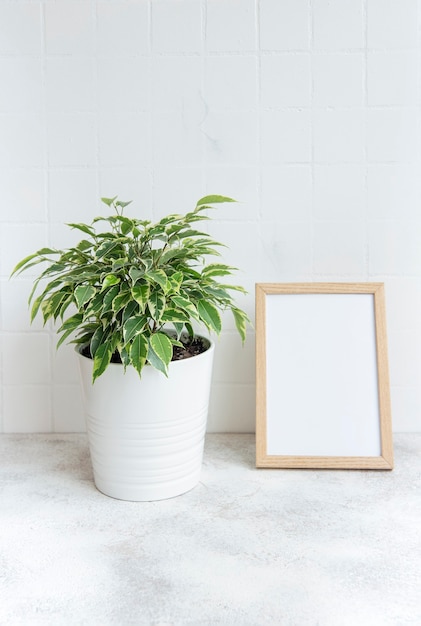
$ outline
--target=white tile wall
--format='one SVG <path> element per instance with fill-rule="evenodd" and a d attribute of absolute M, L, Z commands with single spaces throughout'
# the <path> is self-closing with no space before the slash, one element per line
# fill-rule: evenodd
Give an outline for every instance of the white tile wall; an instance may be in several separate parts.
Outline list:
<path fill-rule="evenodd" d="M 58 3 L 48 2 L 44 4 L 44 40 L 45 50 L 48 55 L 63 55 L 80 56 L 91 55 L 93 51 L 95 42 L 94 35 L 94 20 L 93 7 L 90 2 L 62 2 Z"/>
<path fill-rule="evenodd" d="M 258 143 L 257 132 L 257 119 L 254 112 L 244 111 L 224 111 L 220 112 L 209 112 L 203 124 L 203 131 L 206 139 L 205 143 L 206 159 L 209 164 L 240 165 L 244 166 L 256 164 Z"/>
<path fill-rule="evenodd" d="M 78 222 L 89 221 L 97 215 L 97 182 L 90 169 L 68 169 L 51 169 L 48 174 L 48 197 L 49 219 L 54 223 Z"/>
<path fill-rule="evenodd" d="M 282 3 L 277 0 L 261 0 L 259 4 L 259 21 L 258 25 L 260 37 L 260 46 L 262 51 L 289 51 L 308 50 L 311 44 L 310 27 L 312 17 L 310 11 L 310 4 L 309 0 L 284 0 Z"/>
<path fill-rule="evenodd" d="M 312 145 L 312 118 L 310 110 L 296 108 L 298 109 L 262 110 L 261 117 L 261 160 L 263 166 L 273 166 L 285 163 L 307 163 L 311 161 Z"/>
<path fill-rule="evenodd" d="M 207 56 L 206 61 L 204 78 L 206 87 L 206 105 L 213 110 L 256 110 L 258 99 L 258 92 L 256 88 L 257 80 L 257 56 L 245 55 L 235 55 L 229 56 L 225 54 L 218 56 Z"/>
<path fill-rule="evenodd" d="M 312 60 L 313 84 L 313 104 L 318 107 L 362 107 L 364 103 L 364 67 L 365 59 L 362 52 L 347 53 L 343 52 L 314 53 Z"/>
<path fill-rule="evenodd" d="M 384 0 L 367 0 L 367 43 L 369 48 L 386 49 L 392 50 L 397 49 L 415 48 L 419 44 L 419 40 L 417 36 L 417 28 L 419 13 L 417 15 L 417 2 L 414 0 L 394 0 L 385 2 Z"/>
<path fill-rule="evenodd" d="M 366 259 L 365 231 L 363 222 L 358 220 L 342 221 L 338 223 L 333 221 L 325 222 L 317 222 L 314 226 L 314 269 L 317 274 L 332 278 L 339 275 L 346 277 L 363 276 L 365 271 Z"/>
<path fill-rule="evenodd" d="M 342 162 L 359 163 L 364 159 L 365 139 L 364 111 L 360 108 L 347 108 L 349 109 L 339 108 L 315 109 L 313 123 L 313 141 L 314 157 L 316 162 Z"/>
<path fill-rule="evenodd" d="M 24 111 L 41 111 L 43 106 L 42 71 L 42 62 L 40 57 L 26 57 L 6 56 L 0 58 L 0 85 L 8 85 L 8 89 L 2 89 L 0 92 L 0 113 Z"/>
<path fill-rule="evenodd" d="M 2 345 L 4 362 L 8 364 L 4 371 L 3 381 L 5 385 L 23 385 L 28 384 L 33 385 L 44 384 L 48 384 L 50 380 L 49 362 L 50 350 L 50 336 L 46 333 L 10 333 L 3 338 Z"/>
<path fill-rule="evenodd" d="M 22 167 L 11 169 L 5 166 L 1 171 L 3 209 L 0 213 L 0 223 L 7 221 L 11 217 L 7 207 L 13 207 L 13 222 L 46 222 L 46 188 L 45 183 L 46 177 L 46 173 L 43 169 L 27 168 Z"/>
<path fill-rule="evenodd" d="M 315 0 L 313 11 L 313 39 L 314 49 L 335 51 L 340 50 L 347 50 L 363 48 L 365 43 L 364 34 L 364 27 L 363 10 L 364 4 L 363 0 L 342 0 L 339 2 L 333 2 L 330 0 Z"/>
<path fill-rule="evenodd" d="M 96 33 L 97 53 L 98 57 L 119 58 L 129 58 L 141 55 L 147 55 L 150 50 L 150 24 L 149 19 L 150 11 L 149 2 L 144 0 L 131 2 L 114 1 L 108 2 L 92 2 L 93 8 L 94 23 L 96 27 Z"/>
<path fill-rule="evenodd" d="M 57 112 L 91 111 L 95 108 L 94 103 L 95 92 L 94 91 L 94 65 L 92 59 L 88 59 L 71 57 L 55 57 L 51 56 L 46 59 L 45 74 L 45 98 L 48 111 Z"/>
<path fill-rule="evenodd" d="M 255 50 L 256 46 L 256 4 L 254 0 L 226 0 L 222 2 L 219 0 L 208 0 L 206 7 L 206 29 L 205 33 L 206 43 L 206 48 L 208 52 L 233 52 L 242 53 Z"/>
<path fill-rule="evenodd" d="M 198 56 L 155 56 L 152 60 L 151 73 L 152 109 L 155 111 L 179 111 L 191 107 L 193 102 L 195 105 L 201 97 L 203 77 L 203 60 Z M 142 89 L 143 93 L 147 93 L 147 87 L 143 84 Z"/>
<path fill-rule="evenodd" d="M 259 282 L 296 282 L 310 280 L 312 273 L 313 239 L 312 227 L 310 223 L 301 221 L 289 222 L 284 221 L 270 222 L 263 221 L 261 225 L 260 237 L 261 241 L 261 262 L 259 268 Z"/>
<path fill-rule="evenodd" d="M 419 121 L 419 109 L 406 107 L 382 108 L 368 108 L 366 117 L 367 139 L 367 156 L 368 162 L 411 163 L 418 162 L 419 156 L 419 137 L 417 133 L 417 125 Z"/>
<path fill-rule="evenodd" d="M 45 137 L 43 132 L 44 118 L 42 114 L 36 112 L 20 113 L 17 112 L 0 115 L 0 168 L 21 167 L 36 167 L 40 168 L 45 166 Z"/>
<path fill-rule="evenodd" d="M 261 78 L 260 82 L 261 88 L 261 105 L 265 108 L 300 107 L 306 107 L 310 106 L 311 98 L 311 58 L 309 53 L 296 53 L 294 54 L 289 54 L 262 56 L 261 63 Z"/>
<path fill-rule="evenodd" d="M 387 164 L 371 164 L 367 169 L 367 204 L 368 216 L 373 219 L 409 219 L 418 220 L 420 209 L 419 205 L 421 185 L 421 179 L 419 175 L 419 166 L 415 163 L 404 164 L 395 162 Z"/>
<path fill-rule="evenodd" d="M 366 198 L 366 179 L 367 173 L 366 168 L 362 165 L 336 163 L 325 165 L 326 164 L 315 165 L 313 171 L 313 198 L 314 218 L 319 219 L 343 220 L 356 219 L 362 220 L 365 216 Z"/>
<path fill-rule="evenodd" d="M 150 164 L 150 126 L 148 113 L 143 112 L 125 113 L 123 117 L 117 112 L 111 113 L 101 113 L 98 117 L 98 137 L 99 165 L 107 167 L 113 166 L 142 168 Z M 132 132 L 135 127 L 138 133 Z"/>
<path fill-rule="evenodd" d="M 417 59 L 411 51 L 389 51 L 385 52 L 375 51 L 367 54 L 367 85 L 368 101 L 369 105 L 378 106 L 415 106 L 417 101 Z"/>
<path fill-rule="evenodd" d="M 97 62 L 97 88 L 96 92 L 98 109 L 102 112 L 117 112 L 128 111 L 132 112 L 139 111 L 148 111 L 150 107 L 150 60 L 146 57 L 112 58 L 106 57 L 102 58 L 98 57 Z M 139 77 L 133 81 L 133 76 Z"/>
<path fill-rule="evenodd" d="M 96 149 L 96 122 L 94 113 L 76 112 L 61 113 L 49 113 L 47 117 L 47 142 L 48 162 L 51 167 L 93 167 L 96 163 L 97 158 Z"/>
<path fill-rule="evenodd" d="M 238 199 L 239 203 L 220 207 L 208 229 L 230 247 L 224 254 L 226 261 L 241 268 L 236 280 L 251 291 L 238 301 L 254 319 L 254 285 L 256 281 L 372 280 L 386 283 L 394 430 L 421 430 L 421 176 L 421 53 L 420 0 L 89 0 L 6 0 L 0 3 L 0 174 L 2 197 L 0 220 L 0 432 L 79 431 L 84 427 L 77 371 L 71 346 L 55 352 L 56 337 L 50 324 L 44 328 L 39 318 L 30 326 L 26 303 L 32 282 L 30 273 L 9 282 L 10 269 L 21 257 L 46 244 L 65 247 L 80 238 L 62 224 L 67 221 L 88 221 L 103 209 L 98 197 L 116 195 L 134 202 L 128 213 L 151 219 L 173 211 L 189 210 L 204 193 L 222 193 Z M 230 315 L 224 315 L 224 331 L 217 344 L 209 426 L 212 431 L 249 431 L 254 429 L 254 331 L 243 349 Z"/>
<path fill-rule="evenodd" d="M 265 167 L 261 174 L 261 186 L 262 216 L 264 220 L 275 221 L 279 219 L 287 220 L 292 218 L 298 220 L 311 220 L 312 212 L 312 170 L 311 165 L 301 165 L 284 165 Z"/>
<path fill-rule="evenodd" d="M 32 3 L 28 2 L 18 3 L 12 3 L 2 2 L 1 7 L 0 32 L 0 54 L 24 56 L 27 55 L 40 55 L 42 47 L 42 16 L 40 3 Z"/>

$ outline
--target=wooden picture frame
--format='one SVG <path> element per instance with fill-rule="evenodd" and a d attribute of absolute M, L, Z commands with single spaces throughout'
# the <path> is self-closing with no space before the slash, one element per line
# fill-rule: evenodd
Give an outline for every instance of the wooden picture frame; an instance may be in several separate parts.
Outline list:
<path fill-rule="evenodd" d="M 256 467 L 265 468 L 393 469 L 393 454 L 384 288 L 382 283 L 257 283 L 256 288 Z"/>

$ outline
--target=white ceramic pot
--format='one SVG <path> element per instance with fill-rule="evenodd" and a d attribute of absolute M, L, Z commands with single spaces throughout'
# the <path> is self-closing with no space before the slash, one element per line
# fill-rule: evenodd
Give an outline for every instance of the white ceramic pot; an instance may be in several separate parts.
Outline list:
<path fill-rule="evenodd" d="M 125 374 L 122 365 L 111 363 L 103 374 L 92 385 L 92 373 L 93 361 L 77 352 L 85 402 L 85 410 L 91 457 L 96 487 L 104 494 L 118 499 L 136 501 L 149 501 L 169 498 L 182 494 L 196 486 L 200 479 L 213 361 L 214 343 L 206 338 L 209 343 L 209 349 L 200 355 L 169 363 L 169 378 L 148 365 L 144 366 L 141 379 L 134 368 L 128 367 Z"/>

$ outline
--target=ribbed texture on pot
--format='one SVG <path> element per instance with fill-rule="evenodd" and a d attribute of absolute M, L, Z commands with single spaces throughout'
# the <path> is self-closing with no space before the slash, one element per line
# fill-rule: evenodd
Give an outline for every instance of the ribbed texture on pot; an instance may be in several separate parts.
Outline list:
<path fill-rule="evenodd" d="M 128 368 L 124 375 L 122 366 L 112 364 L 92 386 L 92 361 L 79 355 L 79 361 L 85 400 L 87 426 L 94 477 L 97 488 L 105 494 L 119 499 L 140 501 L 157 500 L 173 497 L 192 489 L 199 481 L 202 461 L 214 348 L 213 344 L 206 352 L 196 357 L 171 363 L 168 378 L 147 365 L 140 380 L 134 369 Z"/>

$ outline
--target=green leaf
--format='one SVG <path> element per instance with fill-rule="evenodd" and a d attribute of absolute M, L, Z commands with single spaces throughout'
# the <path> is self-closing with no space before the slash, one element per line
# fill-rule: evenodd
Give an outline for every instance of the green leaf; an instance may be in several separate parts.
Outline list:
<path fill-rule="evenodd" d="M 38 257 L 44 254 L 57 253 L 57 251 L 51 250 L 45 248 L 41 250 L 26 257 L 19 262 L 14 268 L 10 276 L 12 276 L 19 272 L 19 271 L 23 269 L 28 269 L 24 266 L 30 267 L 31 265 L 35 265 L 44 261 L 49 261 L 49 259 L 39 258 Z M 38 258 L 34 262 L 27 266 L 28 263 L 35 258 Z M 49 252 L 46 251 L 49 250 Z"/>
<path fill-rule="evenodd" d="M 249 319 L 247 315 L 241 310 L 233 307 L 232 311 L 237 329 L 239 333 L 243 344 L 244 344 L 246 337 L 246 326 Z"/>
<path fill-rule="evenodd" d="M 147 233 L 149 239 L 157 239 L 161 241 L 167 241 L 167 236 L 165 227 L 162 223 L 158 222 L 159 223 L 152 224 Z"/>
<path fill-rule="evenodd" d="M 123 346 L 120 350 L 120 356 L 122 361 L 123 367 L 124 365 L 124 370 L 126 370 L 127 366 L 130 365 L 130 357 L 128 352 L 126 348 L 124 347 Z"/>
<path fill-rule="evenodd" d="M 53 317 L 55 320 L 57 316 L 57 312 L 60 308 L 62 301 L 68 296 L 68 292 L 59 290 L 50 295 L 50 296 L 41 302 L 41 307 L 43 315 L 44 323 L 45 324 L 49 318 Z"/>
<path fill-rule="evenodd" d="M 210 247 L 203 245 L 198 245 L 193 247 L 193 246 L 189 249 L 188 254 L 189 258 L 194 259 L 198 259 L 207 255 L 212 256 L 221 256 L 221 254 L 216 250 Z"/>
<path fill-rule="evenodd" d="M 205 205 L 202 207 L 196 207 L 195 211 L 186 214 L 184 218 L 186 222 L 191 223 L 199 221 L 207 221 L 211 219 L 206 215 L 203 215 L 198 212 L 199 211 L 203 210 L 208 207 Z"/>
<path fill-rule="evenodd" d="M 127 206 L 131 204 L 132 202 L 133 201 L 128 201 L 124 202 L 122 201 L 118 201 L 114 203 L 118 206 L 122 208 L 123 209 Z"/>
<path fill-rule="evenodd" d="M 145 273 L 144 270 L 140 270 L 134 267 L 131 267 L 129 271 L 129 275 L 132 280 L 133 285 L 141 278 L 143 278 Z"/>
<path fill-rule="evenodd" d="M 133 297 L 140 306 L 141 311 L 144 312 L 147 304 L 150 292 L 150 287 L 148 284 L 144 284 L 140 285 L 136 284 L 132 288 L 131 292 Z"/>
<path fill-rule="evenodd" d="M 181 232 L 177 233 L 177 237 L 180 239 L 185 239 L 183 238 L 202 236 L 209 237 L 208 233 L 203 232 L 193 229 L 188 229 L 186 230 L 182 230 Z"/>
<path fill-rule="evenodd" d="M 71 344 L 80 345 L 86 346 L 89 342 L 91 338 L 91 332 L 88 332 L 82 335 L 79 335 L 74 339 L 70 342 Z"/>
<path fill-rule="evenodd" d="M 78 327 L 82 324 L 83 320 L 83 314 L 81 313 L 76 313 L 65 321 L 58 330 L 58 332 L 64 331 L 70 328 L 72 330 Z"/>
<path fill-rule="evenodd" d="M 95 231 L 93 228 L 86 224 L 82 223 L 67 223 L 66 225 L 70 227 L 72 229 L 76 229 L 85 233 L 91 236 L 95 236 Z"/>
<path fill-rule="evenodd" d="M 120 269 L 124 267 L 128 264 L 128 260 L 127 257 L 121 257 L 114 260 L 113 259 L 112 266 L 112 272 L 118 271 Z"/>
<path fill-rule="evenodd" d="M 77 244 L 76 249 L 81 251 L 84 252 L 92 248 L 94 244 L 85 239 L 83 240 L 82 240 Z"/>
<path fill-rule="evenodd" d="M 213 330 L 218 334 L 220 333 L 222 328 L 222 324 L 219 312 L 215 306 L 209 302 L 203 299 L 199 301 L 197 307 L 200 317 L 207 327 Z"/>
<path fill-rule="evenodd" d="M 198 320 L 199 318 L 196 308 L 191 301 L 182 296 L 175 295 L 171 297 L 171 301 L 179 308 L 183 309 L 185 311 L 194 319 Z"/>
<path fill-rule="evenodd" d="M 103 306 L 104 298 L 103 294 L 99 293 L 96 293 L 94 297 L 91 299 L 85 312 L 85 315 L 90 315 L 92 314 L 99 317 L 101 309 Z"/>
<path fill-rule="evenodd" d="M 41 256 L 42 255 L 51 254 L 55 254 L 60 253 L 60 250 L 53 249 L 48 247 L 45 247 L 38 250 L 36 254 Z"/>
<path fill-rule="evenodd" d="M 44 327 L 48 320 L 51 316 L 51 304 L 49 299 L 45 300 L 44 299 L 42 303 L 41 304 L 41 309 L 43 317 Z"/>
<path fill-rule="evenodd" d="M 214 276 L 221 276 L 230 275 L 234 271 L 238 269 L 234 267 L 222 264 L 214 263 L 215 264 L 210 264 L 205 267 L 202 271 L 202 276 L 208 278 Z"/>
<path fill-rule="evenodd" d="M 170 340 L 168 336 L 162 332 L 158 332 L 151 335 L 149 339 L 149 342 L 152 348 L 159 358 L 167 365 L 170 363 L 172 356 L 172 345 Z"/>
<path fill-rule="evenodd" d="M 164 296 L 160 293 L 156 291 L 151 294 L 149 298 L 148 304 L 149 312 L 151 316 L 155 321 L 159 322 L 165 309 L 166 303 Z"/>
<path fill-rule="evenodd" d="M 166 322 L 174 323 L 175 322 L 184 322 L 189 321 L 189 316 L 185 312 L 178 309 L 172 308 L 166 308 L 162 316 L 161 320 L 163 323 Z"/>
<path fill-rule="evenodd" d="M 156 283 L 160 285 L 164 292 L 165 293 L 172 287 L 164 271 L 162 270 L 150 270 L 144 274 L 145 278 L 149 279 Z"/>
<path fill-rule="evenodd" d="M 111 205 L 115 202 L 118 197 L 118 196 L 113 197 L 115 198 L 111 198 L 101 197 L 101 201 L 107 205 L 107 206 L 111 207 Z"/>
<path fill-rule="evenodd" d="M 153 367 L 164 374 L 164 375 L 168 377 L 168 370 L 164 363 L 163 362 L 156 354 L 150 345 L 149 345 L 147 357 L 147 360 L 152 367 Z"/>
<path fill-rule="evenodd" d="M 119 277 L 114 274 L 109 274 L 107 275 L 106 275 L 103 281 L 101 291 L 102 292 L 109 288 L 110 287 L 120 283 L 120 277 Z"/>
<path fill-rule="evenodd" d="M 65 312 L 70 305 L 75 303 L 74 302 L 73 295 L 69 293 L 69 296 L 61 302 L 60 310 L 57 312 L 62 321 Z"/>
<path fill-rule="evenodd" d="M 244 294 L 246 294 L 248 293 L 246 289 L 245 289 L 241 286 L 236 285 L 220 284 L 219 287 L 225 290 L 226 289 L 234 290 L 240 292 Z"/>
<path fill-rule="evenodd" d="M 99 326 L 94 332 L 91 338 L 90 343 L 90 351 L 92 356 L 94 357 L 98 348 L 103 342 L 105 335 L 106 337 L 106 331 L 101 327 L 103 326 Z"/>
<path fill-rule="evenodd" d="M 65 321 L 58 330 L 57 332 L 62 334 L 57 344 L 57 349 L 61 345 L 68 336 L 78 328 L 80 327 L 83 321 L 83 314 L 78 313 L 65 320 Z"/>
<path fill-rule="evenodd" d="M 202 198 L 197 202 L 196 207 L 200 207 L 200 206 L 219 203 L 231 202 L 235 202 L 237 201 L 231 198 L 219 195 L 209 195 Z"/>
<path fill-rule="evenodd" d="M 111 345 L 108 341 L 99 346 L 96 352 L 93 362 L 93 382 L 103 373 L 108 366 L 111 360 L 113 352 Z"/>
<path fill-rule="evenodd" d="M 177 322 L 173 322 L 173 325 L 175 329 L 177 335 L 177 339 L 181 338 L 180 337 L 184 327 L 184 323 Z"/>
<path fill-rule="evenodd" d="M 134 301 L 130 301 L 125 307 L 122 314 L 122 323 L 124 324 L 127 320 L 135 315 L 139 312 L 139 307 L 138 303 Z"/>
<path fill-rule="evenodd" d="M 69 296 L 69 292 L 61 290 L 54 293 L 50 298 L 50 315 L 56 320 L 60 312 L 63 303 Z"/>
<path fill-rule="evenodd" d="M 149 345 L 153 352 L 164 365 L 165 373 L 167 372 L 167 368 L 172 359 L 173 351 L 172 344 L 170 340 L 166 334 L 159 332 L 152 334 L 149 338 Z"/>
<path fill-rule="evenodd" d="M 128 319 L 124 324 L 123 329 L 123 335 L 125 344 L 129 343 L 138 333 L 141 333 L 147 321 L 147 317 L 138 315 Z"/>
<path fill-rule="evenodd" d="M 128 290 L 124 290 L 126 291 L 122 291 L 113 299 L 112 304 L 112 309 L 115 314 L 116 314 L 125 306 L 131 301 L 132 296 L 130 291 Z"/>
<path fill-rule="evenodd" d="M 172 335 L 168 335 L 169 338 L 172 345 L 173 346 L 177 346 L 183 348 L 184 348 L 184 344 L 177 339 L 177 338 Z"/>
<path fill-rule="evenodd" d="M 30 322 L 32 323 L 36 316 L 39 310 L 40 305 L 41 305 L 44 298 L 44 294 L 39 295 L 34 301 L 31 309 L 30 318 Z"/>
<path fill-rule="evenodd" d="M 177 271 L 169 277 L 169 278 L 171 285 L 171 290 L 178 292 L 181 286 L 183 280 L 183 276 L 182 272 L 178 271 Z"/>
<path fill-rule="evenodd" d="M 206 297 L 213 301 L 217 300 L 220 303 L 227 304 L 229 305 L 231 303 L 232 299 L 231 295 L 224 289 L 219 286 L 213 286 L 219 283 L 213 283 L 210 285 L 206 285 L 203 289 Z"/>
<path fill-rule="evenodd" d="M 121 232 L 125 235 L 126 235 L 132 231 L 134 227 L 133 221 L 127 218 L 123 218 L 121 215 L 120 217 L 121 225 Z"/>
<path fill-rule="evenodd" d="M 148 351 L 148 341 L 144 334 L 137 334 L 134 338 L 132 343 L 130 347 L 130 358 L 131 362 L 140 375 L 143 368 L 146 362 Z"/>
<path fill-rule="evenodd" d="M 74 328 L 71 328 L 62 333 L 56 345 L 56 349 L 58 349 L 64 342 L 75 330 Z"/>
<path fill-rule="evenodd" d="M 81 309 L 86 303 L 90 301 L 95 294 L 96 290 L 93 286 L 87 285 L 81 285 L 75 288 L 74 294 L 77 304 L 78 308 Z"/>
<path fill-rule="evenodd" d="M 116 247 L 120 246 L 120 242 L 118 241 L 113 240 L 109 241 L 106 241 L 100 245 L 96 251 L 96 259 L 99 259 L 110 255 L 110 251 L 111 253 Z M 107 236 L 112 236 L 111 234 L 107 234 Z"/>
<path fill-rule="evenodd" d="M 119 285 L 113 285 L 107 292 L 104 296 L 101 296 L 102 300 L 102 304 L 100 316 L 110 311 L 113 310 L 113 303 L 115 298 L 119 293 Z"/>

